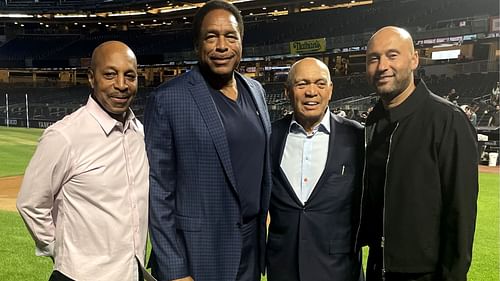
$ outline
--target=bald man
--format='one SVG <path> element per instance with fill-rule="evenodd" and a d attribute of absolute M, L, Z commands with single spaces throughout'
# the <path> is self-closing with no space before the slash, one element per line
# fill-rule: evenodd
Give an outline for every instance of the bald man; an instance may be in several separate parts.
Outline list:
<path fill-rule="evenodd" d="M 86 105 L 45 130 L 25 174 L 17 202 L 17 207 L 36 244 L 36 255 L 51 257 L 54 262 L 54 270 L 49 280 L 142 280 L 142 265 L 144 260 L 148 222 L 148 177 L 149 167 L 145 149 L 143 127 L 129 107 L 137 91 L 137 60 L 131 49 L 121 42 L 111 41 L 100 45 L 94 50 L 88 76 L 92 91 Z"/>
<path fill-rule="evenodd" d="M 419 63 L 418 53 L 414 49 L 412 37 L 403 28 L 388 26 L 377 31 L 368 42 L 366 56 L 366 70 L 368 81 L 380 98 L 367 120 L 365 138 L 366 154 L 361 222 L 356 246 L 370 245 L 366 281 L 383 280 L 455 280 L 465 280 L 471 261 L 475 225 L 478 188 L 476 133 L 464 112 L 452 103 L 432 93 L 421 80 L 414 79 L 413 74 Z"/>
<path fill-rule="evenodd" d="M 363 127 L 358 123 L 330 113 L 328 105 L 332 95 L 333 87 L 329 70 L 323 62 L 314 58 L 305 58 L 295 63 L 291 68 L 286 86 L 286 94 L 290 99 L 293 109 L 293 114 L 275 122 L 272 126 L 271 146 L 273 186 L 270 207 L 270 223 L 267 247 L 268 281 L 352 281 L 359 280 L 361 270 L 359 252 L 354 251 L 354 240 L 359 218 L 359 205 L 361 189 L 363 157 Z"/>

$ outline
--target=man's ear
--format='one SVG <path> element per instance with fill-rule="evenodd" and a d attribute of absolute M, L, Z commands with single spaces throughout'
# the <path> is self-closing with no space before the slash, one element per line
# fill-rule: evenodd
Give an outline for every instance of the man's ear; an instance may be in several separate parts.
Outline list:
<path fill-rule="evenodd" d="M 290 98 L 290 94 L 289 90 L 287 86 L 285 86 L 284 90 L 284 94 L 286 98 L 290 99 L 291 97 Z"/>
<path fill-rule="evenodd" d="M 87 74 L 88 80 L 90 85 L 93 90 L 94 88 L 94 74 L 92 70 L 90 69 L 88 69 Z"/>
<path fill-rule="evenodd" d="M 197 40 L 193 42 L 195 54 L 198 54 L 199 50 L 199 44 L 198 40 Z"/>
<path fill-rule="evenodd" d="M 331 101 L 333 94 L 334 90 L 334 86 L 333 82 L 330 82 L 331 88 L 330 94 L 329 95 L 329 99 L 327 100 Z"/>
<path fill-rule="evenodd" d="M 412 59 L 411 63 L 412 71 L 416 70 L 419 64 L 419 56 L 418 51 L 415 50 L 413 56 L 412 54 Z"/>

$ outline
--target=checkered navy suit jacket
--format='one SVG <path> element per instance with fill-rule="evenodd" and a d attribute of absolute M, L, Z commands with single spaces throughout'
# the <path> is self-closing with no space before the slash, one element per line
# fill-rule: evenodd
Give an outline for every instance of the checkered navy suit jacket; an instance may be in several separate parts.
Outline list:
<path fill-rule="evenodd" d="M 193 70 L 161 85 L 149 98 L 146 106 L 145 117 L 146 148 L 150 164 L 150 232 L 152 244 L 152 252 L 149 263 L 153 274 L 158 280 L 170 280 L 190 275 L 197 281 L 232 281 L 236 279 L 241 253 L 242 243 L 240 226 L 242 219 L 238 193 L 235 182 L 226 135 L 215 104 L 212 99 L 206 82 L 196 66 Z M 271 178 L 269 152 L 269 142 L 271 127 L 264 95 L 264 90 L 259 83 L 235 73 L 243 78 L 253 97 L 266 134 L 266 152 L 261 201 L 261 212 L 259 216 L 260 266 L 264 269 L 265 233 L 265 219 L 269 203 L 271 184 Z"/>

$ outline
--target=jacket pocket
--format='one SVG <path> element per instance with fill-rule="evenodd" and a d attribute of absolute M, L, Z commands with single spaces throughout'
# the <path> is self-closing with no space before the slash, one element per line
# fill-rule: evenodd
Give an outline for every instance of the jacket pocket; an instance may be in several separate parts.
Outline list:
<path fill-rule="evenodd" d="M 275 235 L 269 234 L 269 235 L 267 243 L 267 248 L 270 250 L 280 250 L 282 247 L 282 241 L 281 237 Z"/>
<path fill-rule="evenodd" d="M 201 219 L 196 217 L 189 217 L 178 215 L 176 213 L 175 218 L 176 228 L 185 231 L 189 231 L 196 232 L 201 231 Z"/>
<path fill-rule="evenodd" d="M 337 239 L 333 240 L 330 240 L 329 247 L 329 253 L 330 255 L 341 254 L 347 254 L 351 252 L 350 240 L 346 239 Z"/>

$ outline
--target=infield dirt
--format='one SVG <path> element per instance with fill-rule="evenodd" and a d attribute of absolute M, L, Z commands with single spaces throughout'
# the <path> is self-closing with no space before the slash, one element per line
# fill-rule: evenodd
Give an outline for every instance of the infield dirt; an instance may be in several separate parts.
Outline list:
<path fill-rule="evenodd" d="M 0 178 L 0 209 L 8 211 L 16 211 L 15 203 L 19 190 L 22 180 L 23 176 L 14 176 L 10 177 L 6 177 Z M 500 174 L 500 166 L 493 167 L 480 165 L 479 168 L 479 172 L 484 173 L 495 173 Z"/>

